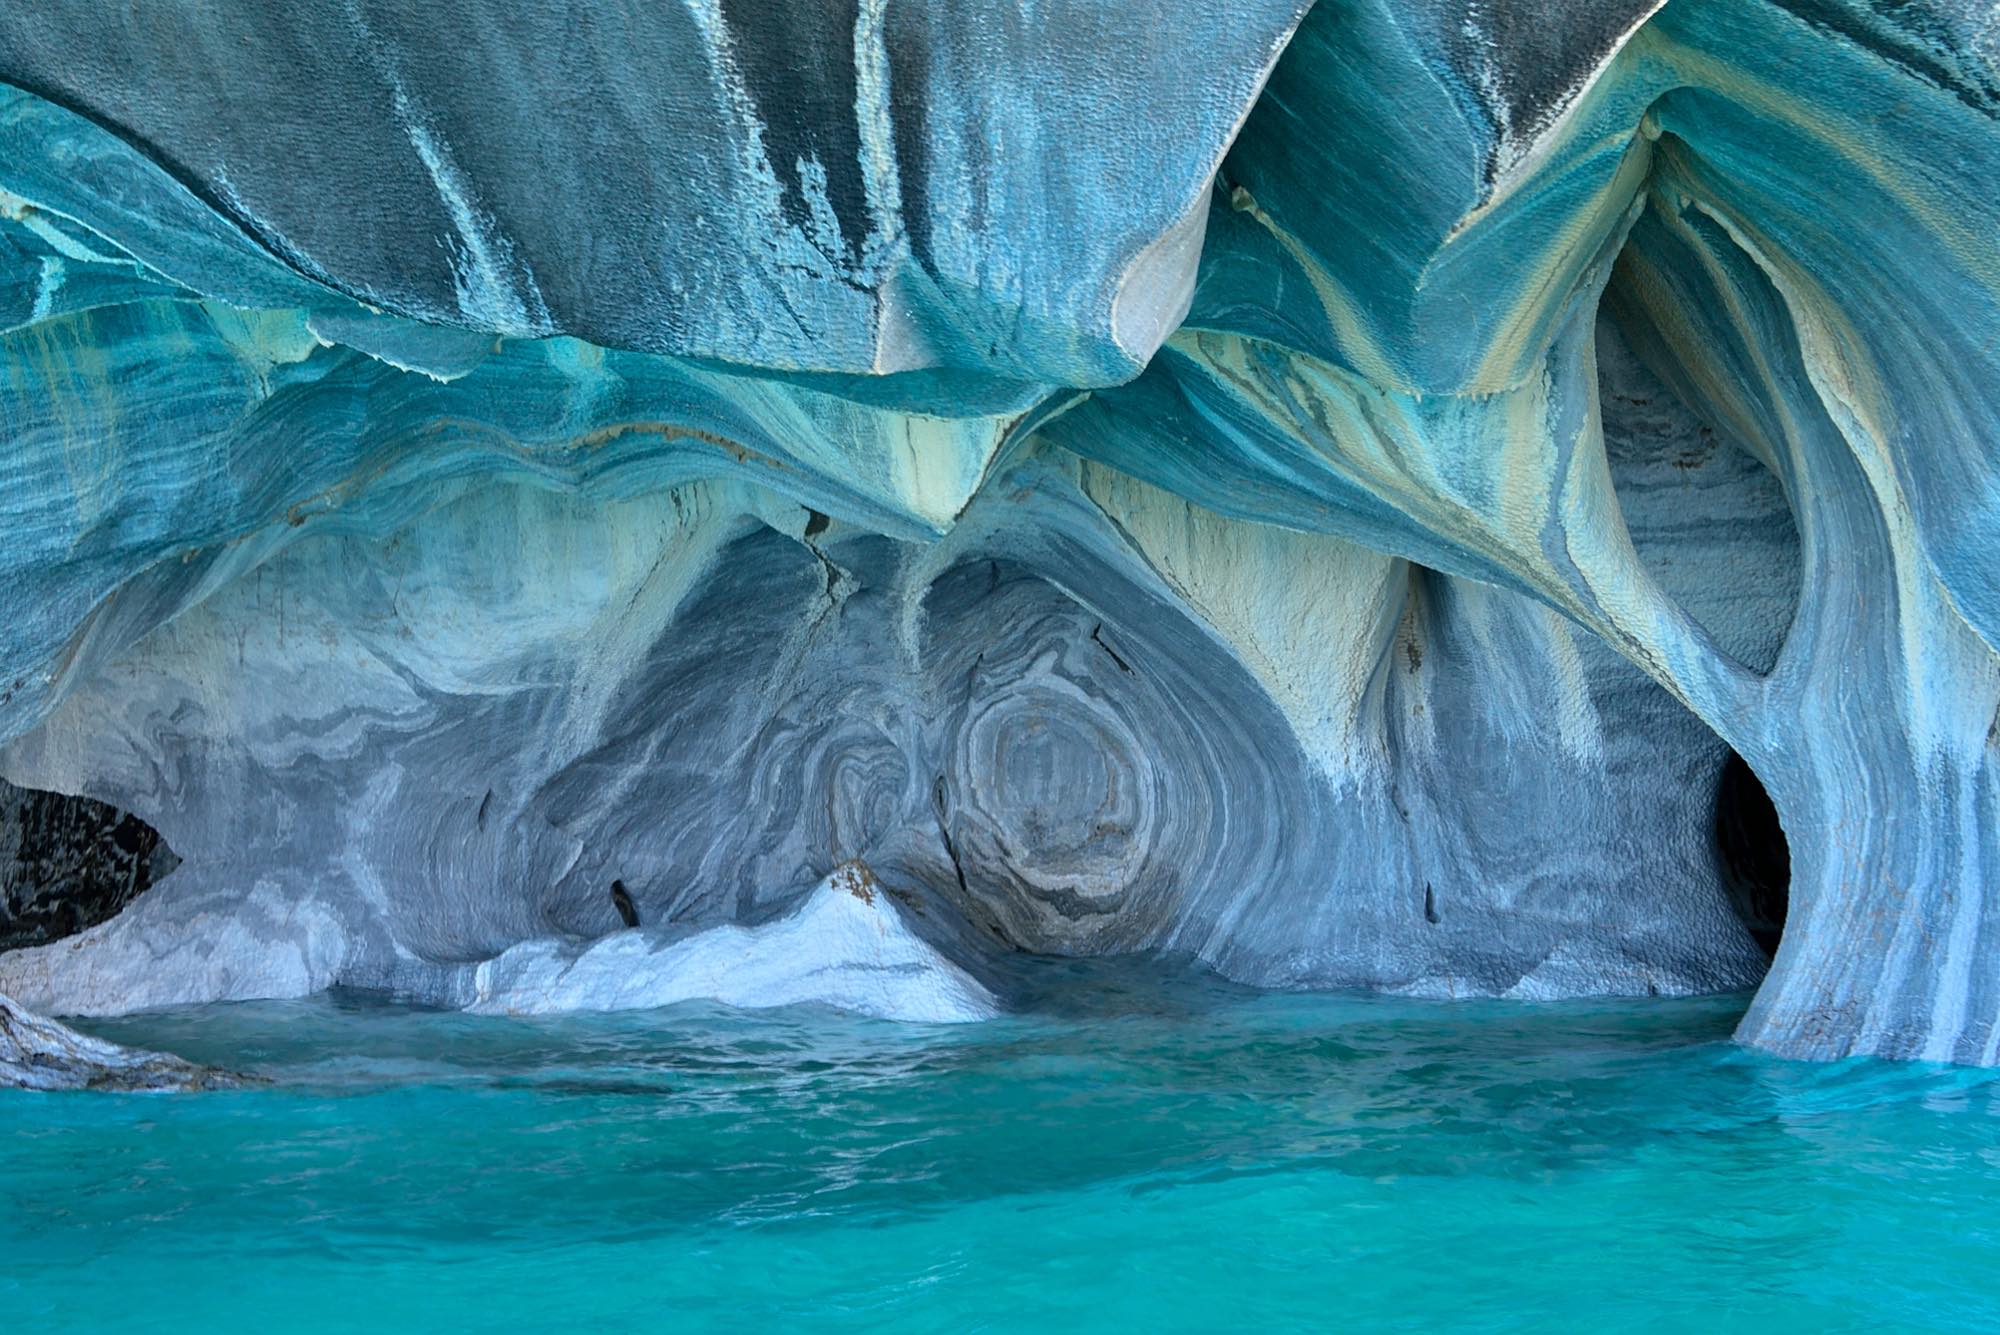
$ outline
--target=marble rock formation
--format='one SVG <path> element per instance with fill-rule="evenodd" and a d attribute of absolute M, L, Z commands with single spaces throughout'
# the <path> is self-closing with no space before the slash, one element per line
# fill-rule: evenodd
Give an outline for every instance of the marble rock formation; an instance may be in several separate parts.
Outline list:
<path fill-rule="evenodd" d="M 2000 1062 L 2000 584 L 2000 22 L 1954 0 L 1180 0 L 1165 10 L 1091 3 L 484 5 L 312 0 L 266 12 L 56 0 L 0 13 L 0 780 L 131 814 L 180 860 L 67 936 L 0 952 L 0 989 L 54 1014 L 364 987 L 489 1009 L 811 999 L 925 1020 L 989 1014 L 1015 954 L 1171 953 L 1251 984 L 1531 998 L 1758 988 L 1739 1037 L 1776 1053 Z M 880 890 L 866 904 L 828 879 L 861 860 Z"/>
<path fill-rule="evenodd" d="M 780 920 L 751 929 L 727 923 L 687 936 L 661 940 L 641 926 L 574 946 L 547 938 L 525 942 L 465 970 L 453 1000 L 478 1013 L 535 1014 L 581 1009 L 647 1009 L 699 998 L 750 1009 L 808 1002 L 890 1019 L 954 1024 L 997 1015 L 995 999 L 973 979 L 904 926 L 888 894 L 864 863 L 849 862 L 836 869 L 799 907 Z"/>
<path fill-rule="evenodd" d="M 69 1027 L 28 1012 L 0 994 L 0 1087 L 49 1091 L 87 1089 L 124 1092 L 164 1092 L 235 1087 L 243 1083 L 242 1077 L 194 1064 L 174 1056 L 131 1049 L 79 1033 Z"/>

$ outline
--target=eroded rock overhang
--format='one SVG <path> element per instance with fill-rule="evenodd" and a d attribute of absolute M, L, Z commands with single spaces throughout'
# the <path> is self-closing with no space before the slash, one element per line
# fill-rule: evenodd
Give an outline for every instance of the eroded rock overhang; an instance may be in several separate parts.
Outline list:
<path fill-rule="evenodd" d="M 1994 462 L 2000 153 L 1990 21 L 1968 7 L 1713 0 L 1621 5 L 1185 4 L 1166 16 L 1104 7 L 810 5 L 780 22 L 746 4 L 518 11 L 308 3 L 266 18 L 169 3 L 135 24 L 78 0 L 0 17 L 0 779 L 133 812 L 184 861 L 117 915 L 55 945 L 0 953 L 0 992 L 65 1013 L 372 985 L 466 1005 L 493 961 L 561 961 L 575 991 L 616 989 L 616 932 L 654 933 L 667 951 L 714 931 L 793 931 L 837 867 L 862 862 L 912 939 L 885 971 L 934 959 L 947 988 L 980 997 L 1004 952 L 1182 951 L 1254 983 L 1545 997 L 1749 986 L 1765 973 L 1714 833 L 1731 753 L 1768 789 L 1791 848 L 1788 919 L 1742 1037 L 1791 1055 L 2000 1058 L 1994 894 Z"/>

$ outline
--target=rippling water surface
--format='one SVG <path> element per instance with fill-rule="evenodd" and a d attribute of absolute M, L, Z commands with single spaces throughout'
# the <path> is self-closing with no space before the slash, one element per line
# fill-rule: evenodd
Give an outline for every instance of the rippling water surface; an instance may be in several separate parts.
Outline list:
<path fill-rule="evenodd" d="M 104 1035 L 258 1072 L 267 1087 L 189 1097 L 0 1093 L 0 1328 L 8 1330 L 664 1330 L 1635 1329 L 2000 1329 L 2000 1086 L 1983 1073 L 1858 1062 L 1824 1068 L 1773 1062 L 1725 1043 L 1743 999 L 1548 1006 L 1272 995 L 1102 971 L 1053 973 L 1032 1013 L 972 1027 L 914 1028 L 805 1011 L 746 1014 L 709 1009 L 523 1021 L 415 1011 L 353 998 L 201 1008 L 93 1025 Z"/>

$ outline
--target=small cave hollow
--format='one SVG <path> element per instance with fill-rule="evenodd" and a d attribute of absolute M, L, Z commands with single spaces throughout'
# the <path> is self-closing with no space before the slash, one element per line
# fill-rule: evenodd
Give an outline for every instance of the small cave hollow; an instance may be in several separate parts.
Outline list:
<path fill-rule="evenodd" d="M 1721 877 L 1742 922 L 1768 958 L 1775 955 L 1785 925 L 1791 867 L 1789 847 L 1774 804 L 1749 764 L 1732 751 L 1723 767 L 1717 788 L 1714 818 L 1714 838 Z"/>
<path fill-rule="evenodd" d="M 181 861 L 154 828 L 135 815 L 94 799 L 19 787 L 0 781 L 0 952 L 49 944 L 110 920 Z"/>

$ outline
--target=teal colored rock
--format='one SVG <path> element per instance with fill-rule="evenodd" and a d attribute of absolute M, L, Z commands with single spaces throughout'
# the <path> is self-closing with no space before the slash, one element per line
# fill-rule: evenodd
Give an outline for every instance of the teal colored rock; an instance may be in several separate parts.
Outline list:
<path fill-rule="evenodd" d="M 1159 9 L 1084 4 L 301 4 L 261 14 L 62 0 L 0 12 L 0 781 L 133 812 L 181 861 L 113 916 L 61 941 L 0 953 L 0 991 L 57 1015 L 355 987 L 514 1009 L 682 995 L 720 943 L 792 941 L 843 864 L 873 868 L 886 965 L 814 937 L 863 1009 L 965 1018 L 1006 1004 L 1013 953 L 1185 955 L 1250 985 L 1547 998 L 1760 989 L 1739 1037 L 1783 1054 L 2000 1062 L 2000 795 L 1992 762 L 2000 695 L 2000 31 L 1977 5 L 1820 0 L 1510 3 L 1194 0 Z M 759 965 L 702 991 L 745 1004 L 813 991 L 764 946 Z M 1774 960 L 1749 899 L 1789 901 Z"/>

